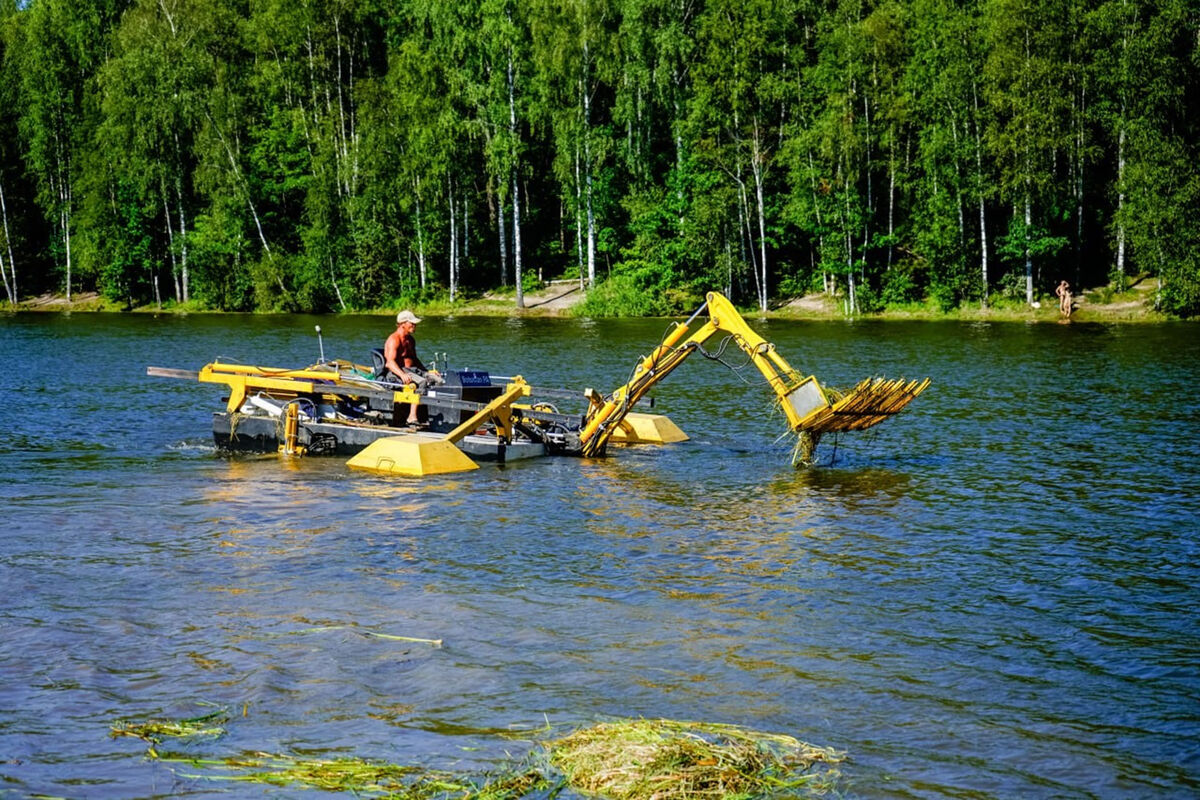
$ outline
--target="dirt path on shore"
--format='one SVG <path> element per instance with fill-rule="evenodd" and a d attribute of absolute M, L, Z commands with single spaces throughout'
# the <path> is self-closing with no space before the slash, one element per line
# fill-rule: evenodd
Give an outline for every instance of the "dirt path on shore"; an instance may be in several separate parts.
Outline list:
<path fill-rule="evenodd" d="M 578 281 L 553 281 L 537 292 L 524 295 L 525 306 L 529 309 L 536 309 L 553 313 L 563 313 L 584 300 L 586 294 L 581 290 Z"/>
<path fill-rule="evenodd" d="M 30 310 L 74 310 L 91 307 L 100 303 L 100 296 L 95 292 L 82 292 L 73 294 L 69 302 L 66 296 L 46 293 L 34 298 L 24 301 L 20 305 Z"/>

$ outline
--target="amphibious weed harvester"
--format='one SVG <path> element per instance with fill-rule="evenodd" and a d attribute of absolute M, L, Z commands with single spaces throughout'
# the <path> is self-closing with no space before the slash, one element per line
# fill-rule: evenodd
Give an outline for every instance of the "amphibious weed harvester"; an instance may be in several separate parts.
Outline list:
<path fill-rule="evenodd" d="M 930 381 L 865 379 L 846 392 L 836 392 L 792 368 L 771 343 L 754 332 L 726 297 L 714 292 L 690 319 L 673 327 L 662 342 L 636 364 L 628 381 L 606 396 L 588 388 L 582 392 L 532 387 L 519 376 L 494 381 L 489 372 L 444 369 L 445 382 L 418 394 L 414 385 L 389 385 L 377 360 L 374 368 L 343 361 L 323 362 L 303 369 L 278 369 L 214 362 L 196 372 L 150 367 L 147 374 L 223 384 L 228 388 L 225 411 L 214 413 L 213 431 L 216 444 L 223 449 L 282 453 L 290 456 L 327 454 L 350 456 L 350 467 L 381 473 L 417 476 L 477 469 L 477 461 L 505 461 L 544 455 L 604 456 L 610 443 L 659 445 L 688 439 L 667 417 L 633 410 L 648 392 L 696 351 L 717 359 L 731 342 L 743 351 L 771 387 L 798 443 L 792 461 L 808 464 L 821 437 L 829 433 L 865 430 L 900 412 L 928 387 Z M 581 414 L 562 413 L 554 402 L 573 399 L 587 403 Z M 404 426 L 409 404 L 416 404 L 422 421 L 419 430 Z M 727 337 L 716 353 L 707 353 L 702 345 L 722 332 Z M 691 326 L 707 310 L 707 320 L 693 331 Z"/>

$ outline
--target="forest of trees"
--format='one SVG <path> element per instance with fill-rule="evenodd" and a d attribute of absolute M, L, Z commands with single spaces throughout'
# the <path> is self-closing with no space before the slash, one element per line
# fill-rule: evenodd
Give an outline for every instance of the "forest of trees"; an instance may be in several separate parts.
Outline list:
<path fill-rule="evenodd" d="M 834 293 L 848 314 L 930 300 L 941 307 L 1034 301 L 1062 277 L 1078 287 L 1156 275 L 1158 308 L 1179 316 L 1200 315 L 1200 103 L 1200 10 L 1191 0 L 250 0 L 0 0 L 0 266 L 9 303 L 38 293 L 94 291 L 129 306 L 315 311 L 380 308 L 438 298 L 451 303 L 497 287 L 512 286 L 516 306 L 536 281 L 570 277 L 622 314 L 669 313 L 691 308 L 698 293 L 716 288 L 755 308 L 810 290 Z"/>

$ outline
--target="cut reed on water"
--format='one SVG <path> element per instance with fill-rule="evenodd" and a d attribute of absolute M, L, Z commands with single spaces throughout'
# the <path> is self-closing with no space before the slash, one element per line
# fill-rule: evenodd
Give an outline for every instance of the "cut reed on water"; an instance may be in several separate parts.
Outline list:
<path fill-rule="evenodd" d="M 179 774 L 183 778 L 232 781 L 280 786 L 300 786 L 328 791 L 349 792 L 359 796 L 384 796 L 401 800 L 434 800 L 442 798 L 460 800 L 515 800 L 547 784 L 543 775 L 536 770 L 508 771 L 476 780 L 436 770 L 354 758 L 329 759 L 305 758 L 255 752 L 246 756 L 217 760 L 164 756 L 160 759 L 204 769 L 203 773 Z"/>
<path fill-rule="evenodd" d="M 833 766 L 845 756 L 833 750 L 805 743 L 787 735 L 763 733 L 731 725 L 665 720 L 622 720 L 593 726 L 548 743 L 551 765 L 563 773 L 569 786 L 582 793 L 617 800 L 694 800 L 698 798 L 745 798 L 780 794 L 818 796 L 833 790 L 840 775 Z"/>
<path fill-rule="evenodd" d="M 496 772 L 474 778 L 426 768 L 353 758 L 321 759 L 257 752 L 221 760 L 158 753 L 153 746 L 166 737 L 182 738 L 223 733 L 228 716 L 220 711 L 178 722 L 118 723 L 112 727 L 113 735 L 137 736 L 151 743 L 150 755 L 162 761 L 191 766 L 197 772 L 179 777 L 285 786 L 293 785 L 365 795 L 418 800 L 516 800 L 537 792 L 556 794 L 565 786 L 580 794 L 615 800 L 739 800 L 751 798 L 819 797 L 836 790 L 840 774 L 835 766 L 845 754 L 785 735 L 759 732 L 734 725 L 666 720 L 620 720 L 595 725 L 552 740 L 542 740 L 542 748 L 519 762 L 501 765 Z"/>
<path fill-rule="evenodd" d="M 152 719 L 140 722 L 128 721 L 119 721 L 110 726 L 110 732 L 113 737 L 126 736 L 135 737 L 154 744 L 160 743 L 167 738 L 181 739 L 195 737 L 218 737 L 225 733 L 224 725 L 229 719 L 228 713 L 223 709 L 204 715 L 176 721 L 168 720 Z"/>

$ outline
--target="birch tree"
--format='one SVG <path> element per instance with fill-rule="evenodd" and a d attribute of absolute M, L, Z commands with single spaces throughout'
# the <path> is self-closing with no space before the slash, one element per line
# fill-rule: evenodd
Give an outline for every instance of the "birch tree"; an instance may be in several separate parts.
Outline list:
<path fill-rule="evenodd" d="M 17 273 L 6 194 L 6 186 L 11 186 L 17 177 L 21 161 L 19 146 L 20 141 L 15 111 L 18 107 L 18 94 L 19 76 L 18 53 L 11 44 L 16 32 L 16 0 L 6 0 L 0 4 L 0 108 L 9 109 L 8 113 L 0 114 L 0 274 L 8 303 L 15 304 L 20 297 Z"/>
<path fill-rule="evenodd" d="M 769 307 L 771 269 L 768 260 L 768 184 L 785 127 L 786 47 L 793 15 L 786 4 L 770 2 L 737 2 L 721 0 L 709 4 L 699 22 L 702 54 L 695 67 L 696 92 L 692 104 L 694 125 L 705 144 L 704 159 L 719 169 L 736 185 L 739 198 L 738 206 L 753 275 L 757 305 L 764 311 Z"/>
<path fill-rule="evenodd" d="M 987 0 L 984 6 L 984 32 L 989 46 L 984 72 L 985 92 L 996 118 L 989 132 L 990 149 L 997 154 L 1001 190 L 1012 211 L 1008 233 L 1001 241 L 1001 251 L 1011 259 L 1023 261 L 1026 304 L 1033 304 L 1035 297 L 1035 261 L 1054 256 L 1066 241 L 1053 235 L 1049 227 L 1053 210 L 1065 207 L 1059 194 L 1062 184 L 1056 180 L 1055 167 L 1070 142 L 1067 107 L 1071 94 L 1065 80 L 1062 53 L 1064 40 L 1059 21 L 1065 18 L 1060 2 L 1045 4 L 1019 0 Z"/>
<path fill-rule="evenodd" d="M 25 144 L 27 164 L 37 183 L 39 204 L 55 233 L 52 250 L 62 275 L 62 286 L 69 302 L 75 282 L 73 252 L 74 216 L 78 206 L 77 193 L 83 166 L 82 161 L 96 124 L 95 114 L 88 114 L 93 88 L 88 82 L 102 56 L 104 34 L 108 28 L 107 21 L 117 10 L 103 3 L 56 0 L 40 0 L 23 11 L 22 63 L 20 67 L 22 103 L 20 129 Z"/>

